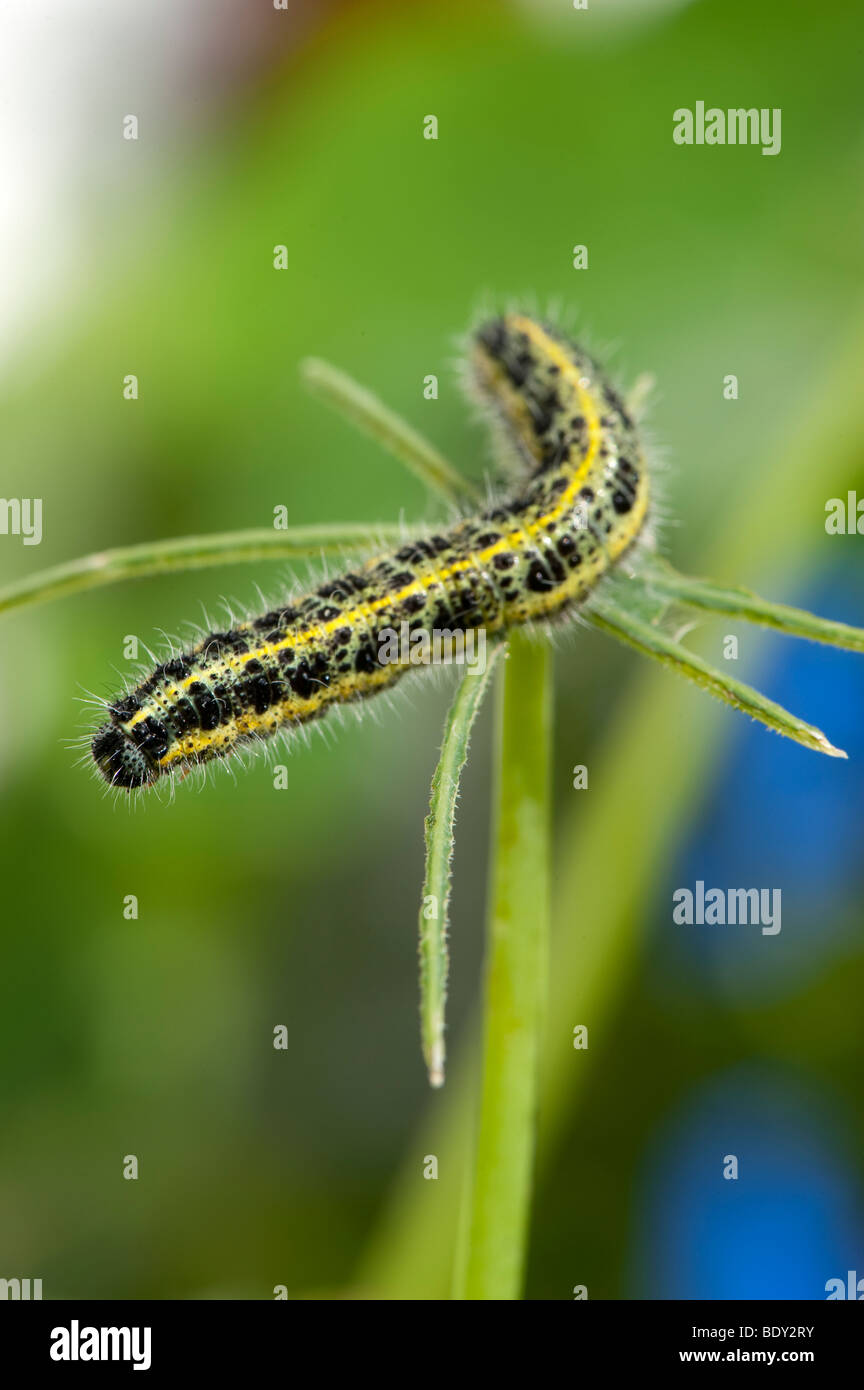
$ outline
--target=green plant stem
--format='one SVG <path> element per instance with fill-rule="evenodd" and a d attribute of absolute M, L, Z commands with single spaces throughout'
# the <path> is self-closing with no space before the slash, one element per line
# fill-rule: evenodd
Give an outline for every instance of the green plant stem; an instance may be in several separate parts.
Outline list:
<path fill-rule="evenodd" d="M 423 1052 L 431 1086 L 443 1086 L 445 1057 L 445 1010 L 449 960 L 448 946 L 451 863 L 454 847 L 454 822 L 461 773 L 466 761 L 472 728 L 496 664 L 505 646 L 495 641 L 489 645 L 485 669 L 470 671 L 464 675 L 453 700 L 446 722 L 440 757 L 433 776 L 429 812 L 425 822 L 426 866 L 419 922 L 421 1030 Z"/>
<path fill-rule="evenodd" d="M 333 523 L 285 530 L 262 528 L 179 538 L 102 551 L 40 572 L 0 589 L 0 614 L 24 607 L 130 579 L 237 563 L 309 556 L 326 551 L 369 547 L 370 539 L 380 538 L 382 543 L 401 538 L 401 528 L 391 525 Z"/>
<path fill-rule="evenodd" d="M 436 448 L 370 391 L 344 372 L 322 359 L 308 358 L 301 365 L 301 376 L 312 391 L 404 463 L 431 489 L 457 501 L 475 503 L 478 496 L 478 489 L 451 465 Z"/>
<path fill-rule="evenodd" d="M 525 1264 L 534 1153 L 540 1035 L 546 994 L 550 899 L 549 830 L 550 809 L 551 655 L 548 646 L 513 633 L 499 698 L 497 752 L 497 804 L 488 934 L 481 1098 L 465 1272 L 456 1282 L 456 1293 L 470 1300 L 518 1299 L 521 1294 Z"/>

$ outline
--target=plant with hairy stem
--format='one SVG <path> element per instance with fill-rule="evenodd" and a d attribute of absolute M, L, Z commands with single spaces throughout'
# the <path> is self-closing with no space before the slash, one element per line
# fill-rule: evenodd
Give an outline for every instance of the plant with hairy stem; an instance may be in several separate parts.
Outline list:
<path fill-rule="evenodd" d="M 469 1189 L 454 1289 L 458 1297 L 518 1298 L 522 1283 L 533 1160 L 537 1062 L 544 1007 L 550 889 L 549 812 L 549 752 L 551 732 L 551 655 L 547 648 L 518 631 L 493 645 L 485 674 L 461 681 L 448 716 L 426 824 L 426 869 L 420 915 L 421 1025 L 424 1056 L 432 1085 L 444 1082 L 448 915 L 455 806 L 472 727 L 493 674 L 502 667 L 497 734 L 495 818 L 489 916 L 482 1089 L 473 1176 Z M 845 757 L 819 730 L 694 654 L 666 630 L 677 609 L 713 612 L 850 650 L 864 651 L 864 630 L 822 619 L 804 611 L 766 601 L 746 590 L 678 574 L 667 562 L 649 553 L 630 571 L 612 576 L 581 610 L 585 621 L 673 670 L 785 736 L 827 755 Z M 282 531 L 264 529 L 185 538 L 107 551 L 44 572 L 0 590 L 0 613 L 132 577 L 268 558 L 300 557 L 367 545 L 368 527 L 335 524 Z M 402 460 L 449 502 L 474 501 L 477 493 L 438 452 L 366 390 L 328 364 L 316 361 L 305 364 L 306 383 Z M 399 528 L 378 527 L 381 537 L 399 539 Z"/>

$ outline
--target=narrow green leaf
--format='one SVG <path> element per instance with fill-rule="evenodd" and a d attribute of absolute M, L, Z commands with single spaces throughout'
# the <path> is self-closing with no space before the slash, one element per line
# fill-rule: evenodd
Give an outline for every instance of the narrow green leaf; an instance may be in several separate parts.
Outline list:
<path fill-rule="evenodd" d="M 647 624 L 610 599 L 597 597 L 584 615 L 592 625 L 611 634 L 628 645 L 678 672 L 734 708 L 746 713 L 777 732 L 813 750 L 835 757 L 846 758 L 845 752 L 834 747 L 820 730 L 798 718 L 751 687 L 716 669 L 656 628 Z"/>
<path fill-rule="evenodd" d="M 850 650 L 864 652 L 864 629 L 821 618 L 801 609 L 763 599 L 746 588 L 717 585 L 711 581 L 682 575 L 658 556 L 644 563 L 639 578 L 653 590 L 684 606 L 708 610 L 777 630 L 783 633 Z"/>
<path fill-rule="evenodd" d="M 334 550 L 365 548 L 373 538 L 384 544 L 402 539 L 401 527 L 394 525 L 347 524 L 334 523 L 282 531 L 262 528 L 196 537 L 185 537 L 98 552 L 21 579 L 0 589 L 0 613 L 130 579 L 221 565 L 282 558 L 297 558 Z M 474 485 L 460 475 L 428 441 L 366 389 L 326 362 L 308 358 L 301 369 L 309 387 L 411 468 L 430 487 L 450 502 L 476 502 L 479 494 Z"/>
<path fill-rule="evenodd" d="M 403 462 L 430 488 L 457 502 L 475 503 L 479 495 L 478 489 L 466 479 L 418 432 L 372 393 L 347 374 L 325 361 L 309 357 L 301 365 L 301 373 L 304 381 L 312 391 Z"/>
<path fill-rule="evenodd" d="M 455 814 L 461 773 L 466 761 L 472 727 L 504 644 L 496 641 L 489 645 L 485 670 L 464 675 L 452 703 L 445 726 L 440 758 L 432 780 L 430 807 L 425 823 L 426 866 L 419 920 L 419 940 L 422 1048 L 431 1086 L 440 1087 L 444 1080 L 445 1042 L 444 1035 L 446 994 L 449 963 L 448 943 L 450 894 Z"/>
<path fill-rule="evenodd" d="M 367 547 L 373 537 L 386 541 L 401 538 L 401 527 L 391 525 L 333 523 L 278 531 L 271 527 L 172 539 L 103 551 L 39 572 L 0 589 L 0 613 L 126 580 L 180 571 L 253 561 L 304 557 L 327 551 Z"/>

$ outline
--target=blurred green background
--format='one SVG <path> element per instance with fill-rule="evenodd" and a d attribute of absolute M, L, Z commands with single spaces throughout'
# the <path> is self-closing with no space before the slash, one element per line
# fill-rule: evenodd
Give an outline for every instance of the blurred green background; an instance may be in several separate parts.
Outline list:
<path fill-rule="evenodd" d="M 857 5 L 750 0 L 642 6 L 437 2 L 323 7 L 299 33 L 270 14 L 257 66 L 223 93 L 193 140 L 163 141 L 148 171 L 86 200 L 88 254 L 4 365 L 0 394 L 4 495 L 44 498 L 44 543 L 0 537 L 3 581 L 105 546 L 268 523 L 280 503 L 293 523 L 433 518 L 421 485 L 301 390 L 296 367 L 305 355 L 326 356 L 370 385 L 477 479 L 492 465 L 486 433 L 457 388 L 458 338 L 484 304 L 520 294 L 574 308 L 579 331 L 626 385 L 647 369 L 659 382 L 649 428 L 664 461 L 664 545 L 675 564 L 862 624 L 862 539 L 824 534 L 824 501 L 864 484 L 860 388 L 862 233 L 861 13 Z M 295 1297 L 445 1297 L 470 1114 L 466 1079 L 480 983 L 489 803 L 489 710 L 473 743 L 456 833 L 448 1087 L 430 1095 L 418 1047 L 415 933 L 428 788 L 452 683 L 437 677 L 289 754 L 289 790 L 276 791 L 267 764 L 128 809 L 102 794 L 64 742 L 89 725 L 83 692 L 113 693 L 128 633 L 153 646 L 229 597 L 254 608 L 293 577 L 279 564 L 202 572 L 105 590 L 10 616 L 0 636 L 0 747 L 4 922 L 0 1001 L 0 1277 L 42 1277 L 45 1297 L 270 1297 L 280 1283 Z M 555 785 L 556 933 L 527 1298 L 568 1298 L 579 1283 L 594 1297 L 824 1296 L 825 1280 L 863 1266 L 862 1172 L 862 675 L 856 659 L 705 620 L 689 640 L 718 663 L 725 633 L 740 635 L 738 673 L 816 723 L 851 754 L 841 765 L 782 742 L 578 626 L 557 634 Z M 783 888 L 783 933 L 672 927 L 671 892 L 695 881 Z M 783 152 L 673 145 L 672 111 L 706 104 L 782 108 Z M 739 1183 L 721 1182 L 722 1157 L 740 1157 Z M 589 765 L 589 791 L 571 789 L 575 763 Z M 123 1155 L 139 1156 L 139 1181 L 122 1180 Z M 122 378 L 137 373 L 141 398 L 124 401 Z M 423 1156 L 439 1156 L 438 1182 L 423 1181 Z M 590 1026 L 587 1053 L 570 1046 L 578 1023 Z M 589 269 L 571 268 L 575 243 L 588 245 Z M 739 376 L 740 399 L 723 400 L 725 374 Z M 440 376 L 439 400 L 423 400 L 426 374 Z M 425 115 L 438 116 L 439 140 L 421 138 Z M 275 1025 L 288 1026 L 288 1052 L 272 1049 Z M 141 915 L 124 921 L 123 896 L 135 893 Z M 273 270 L 275 244 L 288 246 L 288 270 Z M 134 99 L 147 138 L 147 88 Z"/>

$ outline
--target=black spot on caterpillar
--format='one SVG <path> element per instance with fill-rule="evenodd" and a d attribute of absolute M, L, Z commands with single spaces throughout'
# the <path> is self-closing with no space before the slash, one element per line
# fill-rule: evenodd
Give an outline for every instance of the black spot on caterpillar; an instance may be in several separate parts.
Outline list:
<path fill-rule="evenodd" d="M 323 717 L 332 706 L 366 699 L 399 681 L 409 667 L 380 659 L 380 632 L 408 623 L 411 630 L 484 630 L 491 634 L 534 620 L 545 620 L 578 606 L 641 534 L 648 510 L 649 486 L 641 440 L 626 408 L 595 362 L 558 330 L 514 312 L 486 322 L 472 338 L 469 363 L 473 385 L 494 410 L 527 461 L 527 471 L 506 500 L 439 533 L 415 540 L 319 587 L 301 599 L 203 639 L 194 648 L 160 665 L 135 689 L 108 703 L 108 720 L 94 735 L 90 749 L 98 771 L 111 786 L 132 791 L 234 752 L 238 747 Z"/>

